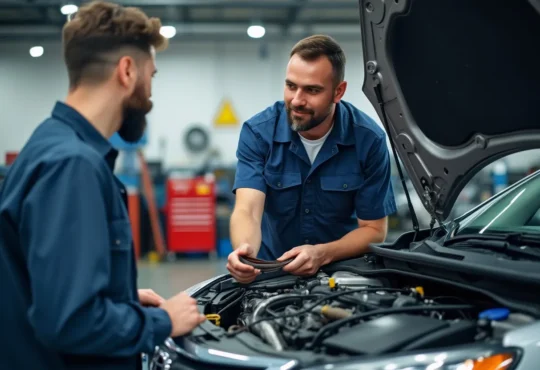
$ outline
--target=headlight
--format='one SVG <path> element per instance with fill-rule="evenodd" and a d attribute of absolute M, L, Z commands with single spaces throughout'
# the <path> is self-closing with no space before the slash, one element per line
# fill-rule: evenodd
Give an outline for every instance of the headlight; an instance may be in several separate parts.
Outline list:
<path fill-rule="evenodd" d="M 483 347 L 479 348 L 474 346 L 470 348 L 465 347 L 444 352 L 432 352 L 428 353 L 396 357 L 387 357 L 383 359 L 358 363 L 352 363 L 342 366 L 342 364 L 333 366 L 329 364 L 323 368 L 326 370 L 338 369 L 343 370 L 454 370 L 513 370 L 519 361 L 520 351 L 514 348 L 492 347 Z"/>
<path fill-rule="evenodd" d="M 447 363 L 444 357 L 440 357 L 432 362 L 421 365 L 416 365 L 404 367 L 398 367 L 394 364 L 385 365 L 385 370 L 510 370 L 512 365 L 514 365 L 514 354 L 510 353 L 503 353 L 501 354 L 497 354 L 487 357 L 469 358 L 464 360 L 451 363 Z M 421 359 L 424 355 L 420 355 L 416 358 Z"/>

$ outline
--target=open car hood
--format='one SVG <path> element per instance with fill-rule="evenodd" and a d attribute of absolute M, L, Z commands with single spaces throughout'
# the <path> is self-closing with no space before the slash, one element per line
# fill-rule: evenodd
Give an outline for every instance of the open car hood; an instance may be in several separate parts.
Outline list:
<path fill-rule="evenodd" d="M 540 0 L 490 1 L 466 0 L 359 0 L 365 75 L 363 90 L 384 123 L 397 152 L 428 212 L 439 221 L 447 218 L 461 190 L 476 173 L 488 164 L 511 153 L 540 147 Z"/>

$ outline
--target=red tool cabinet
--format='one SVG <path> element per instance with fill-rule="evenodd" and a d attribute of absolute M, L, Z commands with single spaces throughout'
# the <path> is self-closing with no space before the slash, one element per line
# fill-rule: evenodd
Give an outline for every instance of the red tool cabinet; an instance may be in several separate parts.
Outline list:
<path fill-rule="evenodd" d="M 166 207 L 168 252 L 183 253 L 199 252 L 206 253 L 214 251 L 216 246 L 216 218 L 215 214 L 216 202 L 216 188 L 213 176 L 204 176 L 192 178 L 170 178 L 167 182 L 167 202 Z"/>

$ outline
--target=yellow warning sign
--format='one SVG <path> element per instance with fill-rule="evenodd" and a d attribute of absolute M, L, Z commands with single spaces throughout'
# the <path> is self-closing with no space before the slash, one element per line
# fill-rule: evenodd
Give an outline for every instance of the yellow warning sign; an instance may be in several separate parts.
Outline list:
<path fill-rule="evenodd" d="M 214 123 L 217 126 L 233 126 L 239 124 L 239 120 L 232 106 L 232 103 L 227 99 L 225 99 L 220 106 L 218 113 L 215 118 Z"/>

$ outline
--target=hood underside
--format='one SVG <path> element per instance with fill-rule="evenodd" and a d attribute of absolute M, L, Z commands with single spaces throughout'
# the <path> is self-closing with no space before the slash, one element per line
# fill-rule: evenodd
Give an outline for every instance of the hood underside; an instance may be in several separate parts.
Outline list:
<path fill-rule="evenodd" d="M 375 108 L 382 122 L 388 124 L 387 133 L 427 210 L 439 220 L 447 218 L 461 190 L 475 174 L 488 164 L 507 155 L 524 150 L 540 148 L 540 0 L 491 1 L 469 0 L 359 0 L 363 47 L 365 77 L 363 91 Z"/>

